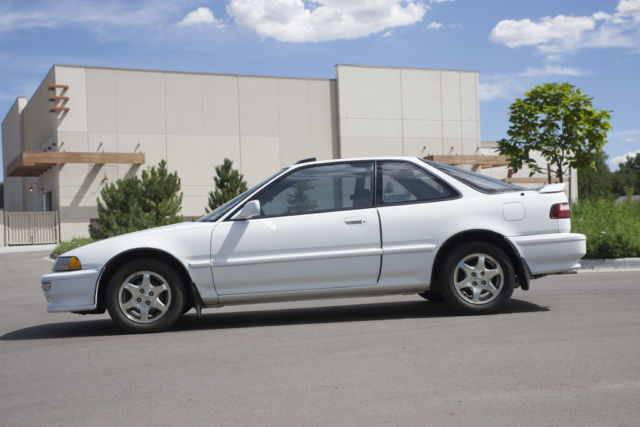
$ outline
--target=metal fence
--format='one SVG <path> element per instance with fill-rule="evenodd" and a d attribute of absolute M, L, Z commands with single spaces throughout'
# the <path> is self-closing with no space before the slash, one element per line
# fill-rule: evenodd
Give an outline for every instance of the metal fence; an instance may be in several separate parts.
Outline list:
<path fill-rule="evenodd" d="M 14 245 L 49 244 L 58 243 L 59 239 L 59 223 L 57 210 L 48 212 L 4 212 L 5 241 L 7 246 Z"/>

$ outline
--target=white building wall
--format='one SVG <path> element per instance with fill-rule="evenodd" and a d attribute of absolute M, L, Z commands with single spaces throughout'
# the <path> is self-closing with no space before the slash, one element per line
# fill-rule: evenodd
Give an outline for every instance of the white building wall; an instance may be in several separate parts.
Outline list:
<path fill-rule="evenodd" d="M 0 247 L 6 246 L 5 238 L 4 221 L 4 210 L 0 209 Z"/>
<path fill-rule="evenodd" d="M 62 151 L 144 152 L 147 163 L 141 167 L 126 165 L 87 165 L 67 164 L 59 168 L 60 214 L 63 240 L 87 234 L 89 219 L 97 217 L 96 199 L 105 183 L 140 173 L 145 168 L 166 159 L 169 169 L 177 171 L 182 181 L 183 201 L 182 215 L 188 216 L 203 216 L 209 192 L 213 189 L 214 168 L 227 156 L 243 174 L 249 185 L 255 184 L 280 168 L 304 157 L 317 156 L 320 160 L 338 157 L 337 115 L 331 103 L 335 100 L 336 84 L 332 80 L 282 78 L 129 70 L 63 66 L 55 66 L 55 83 L 69 85 L 70 109 L 58 126 L 57 139 Z"/>
<path fill-rule="evenodd" d="M 19 153 L 23 151 L 22 121 L 21 114 L 27 103 L 26 97 L 18 97 L 13 104 L 2 122 L 2 140 L 4 181 L 4 209 L 7 211 L 18 211 L 26 209 L 25 178 L 17 177 L 6 177 L 7 165 L 17 157 Z"/>
<path fill-rule="evenodd" d="M 336 71 L 339 105 L 341 157 L 398 155 L 459 154 L 476 154 L 479 148 L 479 116 L 477 86 L 477 72 L 373 67 L 338 65 Z"/>

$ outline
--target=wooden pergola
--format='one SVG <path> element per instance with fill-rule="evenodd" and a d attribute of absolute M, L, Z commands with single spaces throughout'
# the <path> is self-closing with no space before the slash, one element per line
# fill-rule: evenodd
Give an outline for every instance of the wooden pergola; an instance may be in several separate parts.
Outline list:
<path fill-rule="evenodd" d="M 7 176 L 12 177 L 32 177 L 39 176 L 51 167 L 58 164 L 66 164 L 70 163 L 81 164 L 130 164 L 141 165 L 145 163 L 145 153 L 113 153 L 99 152 L 95 153 L 81 152 L 49 152 L 22 152 L 13 160 L 7 166 Z"/>

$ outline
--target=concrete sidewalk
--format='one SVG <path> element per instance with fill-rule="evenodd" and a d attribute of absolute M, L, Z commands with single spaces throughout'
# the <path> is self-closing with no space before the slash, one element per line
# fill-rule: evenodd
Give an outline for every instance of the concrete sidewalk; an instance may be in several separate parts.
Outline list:
<path fill-rule="evenodd" d="M 579 261 L 582 267 L 578 272 L 596 272 L 619 271 L 640 271 L 640 258 L 619 258 L 617 259 L 583 259 Z"/>
<path fill-rule="evenodd" d="M 58 246 L 55 244 L 48 244 L 46 245 L 34 245 L 12 246 L 0 247 L 0 255 L 4 253 L 10 253 L 31 252 L 47 252 L 47 255 Z"/>

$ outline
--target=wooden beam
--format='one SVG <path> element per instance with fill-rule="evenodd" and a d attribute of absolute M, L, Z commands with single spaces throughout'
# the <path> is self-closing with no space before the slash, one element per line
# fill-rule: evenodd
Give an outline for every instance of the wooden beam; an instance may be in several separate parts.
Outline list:
<path fill-rule="evenodd" d="M 22 152 L 13 160 L 7 165 L 7 176 L 38 176 L 52 166 L 58 164 L 74 163 L 87 164 L 132 164 L 141 165 L 145 163 L 145 153 L 112 153 L 64 152 Z"/>
<path fill-rule="evenodd" d="M 53 106 L 49 108 L 49 112 L 58 112 L 63 111 L 61 112 L 66 112 L 70 111 L 70 107 Z"/>
<path fill-rule="evenodd" d="M 48 90 L 52 90 L 54 91 L 57 89 L 61 89 L 65 90 L 69 89 L 69 85 L 59 84 L 49 84 L 48 89 Z"/>
<path fill-rule="evenodd" d="M 451 165 L 470 165 L 479 166 L 484 168 L 499 167 L 508 165 L 509 161 L 507 156 L 489 155 L 430 155 L 425 157 L 425 159 L 431 160 Z"/>
<path fill-rule="evenodd" d="M 50 101 L 55 102 L 60 100 L 64 101 L 68 101 L 70 98 L 67 96 L 57 96 L 53 95 L 49 97 L 49 99 Z"/>

